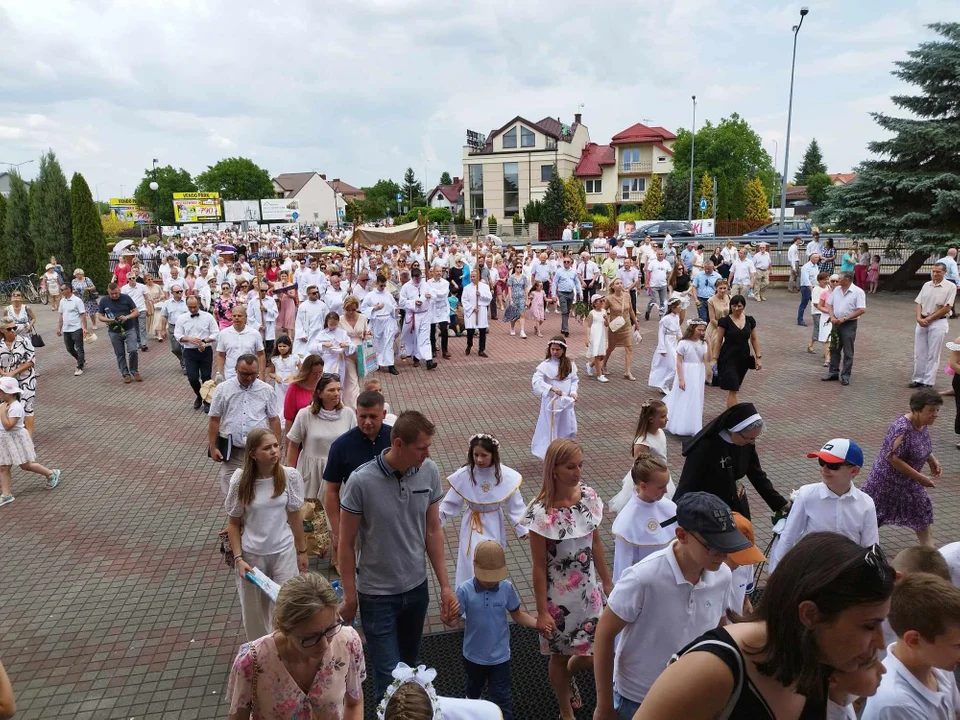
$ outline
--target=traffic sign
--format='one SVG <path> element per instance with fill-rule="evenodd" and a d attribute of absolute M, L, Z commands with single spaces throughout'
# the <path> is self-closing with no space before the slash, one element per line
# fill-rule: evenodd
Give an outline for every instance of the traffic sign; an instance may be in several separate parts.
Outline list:
<path fill-rule="evenodd" d="M 292 219 L 297 220 L 299 216 L 299 214 L 297 211 L 293 211 L 291 215 Z"/>
<path fill-rule="evenodd" d="M 402 197 L 402 193 L 398 192 L 397 194 L 396 192 L 396 201 L 399 202 L 401 201 Z"/>
<path fill-rule="evenodd" d="M 707 202 L 706 198 L 701 197 L 703 198 L 700 199 L 699 207 L 701 211 L 705 211 L 707 208 L 708 203 Z"/>

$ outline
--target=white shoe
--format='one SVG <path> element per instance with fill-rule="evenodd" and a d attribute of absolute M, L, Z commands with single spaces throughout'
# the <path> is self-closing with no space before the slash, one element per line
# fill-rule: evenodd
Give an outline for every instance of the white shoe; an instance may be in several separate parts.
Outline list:
<path fill-rule="evenodd" d="M 595 372 L 593 366 L 590 364 L 586 364 L 586 369 L 588 376 L 594 376 Z"/>
<path fill-rule="evenodd" d="M 513 330 L 510 331 L 510 336 L 515 336 L 516 334 L 517 333 Z"/>
<path fill-rule="evenodd" d="M 601 375 L 597 377 L 597 380 L 602 383 L 606 383 L 610 381 L 609 380 L 605 375 Z"/>
<path fill-rule="evenodd" d="M 521 331 L 520 336 L 521 338 L 526 339 L 527 337 L 526 333 L 523 331 Z"/>
<path fill-rule="evenodd" d="M 83 374 L 83 370 L 78 368 L 78 369 L 75 370 L 74 375 L 75 376 L 79 376 Z"/>

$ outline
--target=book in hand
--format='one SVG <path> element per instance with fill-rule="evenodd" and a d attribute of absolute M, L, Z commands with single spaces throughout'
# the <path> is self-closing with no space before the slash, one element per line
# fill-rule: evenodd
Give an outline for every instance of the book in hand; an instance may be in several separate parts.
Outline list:
<path fill-rule="evenodd" d="M 246 578 L 251 582 L 258 586 L 275 603 L 281 586 L 279 585 L 257 568 L 252 569 L 254 570 L 246 572 Z"/>

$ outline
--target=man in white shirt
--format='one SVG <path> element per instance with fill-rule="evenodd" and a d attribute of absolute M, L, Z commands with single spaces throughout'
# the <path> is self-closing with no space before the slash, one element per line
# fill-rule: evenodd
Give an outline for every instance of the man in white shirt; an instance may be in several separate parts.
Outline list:
<path fill-rule="evenodd" d="M 366 296 L 370 291 L 369 283 L 370 273 L 368 270 L 364 269 L 360 271 L 356 281 L 349 289 L 351 295 L 355 296 L 361 303 Z"/>
<path fill-rule="evenodd" d="M 247 310 L 245 306 L 236 306 L 232 312 L 232 325 L 220 332 L 217 339 L 216 370 L 218 381 L 223 378 L 228 379 L 235 377 L 235 366 L 239 357 L 243 355 L 254 355 L 258 358 L 261 378 L 264 377 L 266 365 L 263 340 L 259 332 L 247 327 Z"/>
<path fill-rule="evenodd" d="M 746 255 L 746 248 L 742 247 L 738 250 L 737 258 L 733 261 L 730 272 L 731 286 L 731 296 L 741 295 L 746 299 L 748 291 L 754 286 L 755 268 L 753 262 Z"/>
<path fill-rule="evenodd" d="M 800 263 L 800 247 L 801 239 L 798 235 L 794 239 L 788 250 L 787 255 L 789 270 L 788 292 L 798 292 L 798 286 Z"/>
<path fill-rule="evenodd" d="M 811 240 L 807 243 L 806 250 L 806 255 L 809 260 L 814 254 L 821 255 L 822 253 L 822 249 L 819 242 L 819 231 L 813 231 Z"/>
<path fill-rule="evenodd" d="M 189 383 L 195 394 L 194 409 L 199 409 L 204 403 L 200 394 L 201 385 L 212 378 L 213 347 L 219 334 L 217 322 L 210 313 L 200 310 L 199 300 L 195 295 L 186 299 L 187 312 L 179 315 L 176 321 L 172 335 L 182 348 L 184 362 Z"/>
<path fill-rule="evenodd" d="M 170 269 L 170 271 L 167 277 L 163 282 L 164 292 L 169 295 L 171 293 L 171 289 L 174 284 L 180 284 L 182 287 L 183 281 L 179 266 L 173 265 Z"/>
<path fill-rule="evenodd" d="M 623 261 L 623 267 L 619 269 L 617 276 L 622 282 L 624 291 L 629 293 L 634 313 L 636 312 L 637 298 L 637 294 L 640 282 L 640 275 L 639 271 L 634 265 L 632 258 L 626 256 Z M 585 293 L 585 297 L 589 296 Z"/>
<path fill-rule="evenodd" d="M 183 356 L 182 347 L 175 337 L 174 331 L 178 318 L 189 310 L 183 298 L 184 292 L 183 287 L 175 282 L 171 287 L 171 297 L 162 304 L 159 311 L 166 320 L 165 326 L 161 330 L 161 337 L 168 339 L 171 351 L 177 358 L 181 367 L 181 371 L 186 375 L 186 368 Z"/>
<path fill-rule="evenodd" d="M 135 274 L 131 271 L 127 276 L 127 282 L 120 289 L 122 294 L 129 296 L 135 302 L 138 311 L 137 340 L 140 350 L 145 352 L 149 350 L 147 345 L 148 335 L 147 331 L 148 315 L 148 302 L 151 315 L 153 310 L 152 302 L 146 294 L 146 286 L 138 282 Z"/>
<path fill-rule="evenodd" d="M 853 284 L 853 272 L 842 272 L 840 276 L 840 284 L 828 297 L 825 304 L 830 316 L 830 321 L 835 327 L 839 335 L 841 348 L 839 352 L 831 348 L 829 373 L 821 379 L 827 381 L 839 380 L 843 386 L 849 385 L 853 362 L 858 319 L 866 311 L 865 292 Z M 843 368 L 840 367 L 841 351 L 843 356 Z"/>
<path fill-rule="evenodd" d="M 308 293 L 307 291 L 310 286 L 316 286 L 321 293 L 324 291 L 327 284 L 327 279 L 323 271 L 318 268 L 318 262 L 316 257 L 311 256 L 308 260 L 308 265 L 306 269 L 301 269 L 295 278 L 298 289 L 299 299 L 302 302 L 308 299 Z"/>
<path fill-rule="evenodd" d="M 412 354 L 414 367 L 419 366 L 421 359 L 425 361 L 427 370 L 432 370 L 438 366 L 433 359 L 430 340 L 430 332 L 432 316 L 432 295 L 429 285 L 421 280 L 422 276 L 421 269 L 418 267 L 411 270 L 411 279 L 402 286 L 399 297 L 399 307 L 405 312 L 401 336 L 401 346 L 406 346 Z"/>
<path fill-rule="evenodd" d="M 663 317 L 666 311 L 666 303 L 669 290 L 668 279 L 673 267 L 664 258 L 664 250 L 657 248 L 656 253 L 656 259 L 647 263 L 646 270 L 647 287 L 650 291 L 650 299 L 645 314 L 645 319 L 649 321 L 651 310 L 654 306 L 658 307 L 659 316 Z"/>
<path fill-rule="evenodd" d="M 298 308 L 295 321 L 294 344 L 293 352 L 304 357 L 308 354 L 306 349 L 313 341 L 315 336 L 323 329 L 325 317 L 329 310 L 325 303 L 320 298 L 320 290 L 315 284 L 306 288 L 307 298 L 306 302 L 301 302 Z"/>
<path fill-rule="evenodd" d="M 563 229 L 561 241 L 567 244 L 572 243 L 573 237 L 573 223 L 568 223 L 567 227 Z"/>
<path fill-rule="evenodd" d="M 755 299 L 759 302 L 765 301 L 763 294 L 769 285 L 769 275 L 772 259 L 769 250 L 769 245 L 765 240 L 759 243 L 757 254 L 753 256 L 752 261 L 755 271 L 754 277 Z"/>
<path fill-rule="evenodd" d="M 584 297 L 591 297 L 594 291 L 595 284 L 600 274 L 600 267 L 594 260 L 588 251 L 583 251 L 580 256 L 580 261 L 577 266 L 577 271 L 584 289 Z"/>
<path fill-rule="evenodd" d="M 68 282 L 61 284 L 61 297 L 58 308 L 59 313 L 57 335 L 63 337 L 65 346 L 69 354 L 75 358 L 77 365 L 74 375 L 78 376 L 82 375 L 85 362 L 84 347 L 84 337 L 88 335 L 86 313 L 83 301 L 78 297 L 74 295 L 71 283 Z"/>
<path fill-rule="evenodd" d="M 430 310 L 428 315 L 430 324 L 430 342 L 431 352 L 434 358 L 437 354 L 436 334 L 439 329 L 442 357 L 450 360 L 451 356 L 448 350 L 448 333 L 450 310 L 448 301 L 450 289 L 449 282 L 442 277 L 442 268 L 434 265 L 431 269 L 431 278 L 426 283 L 425 297 L 429 295 L 430 305 Z"/>
<path fill-rule="evenodd" d="M 947 269 L 943 262 L 937 261 L 931 271 L 931 280 L 925 283 L 915 300 L 916 317 L 914 357 L 914 370 L 912 380 L 908 387 L 913 388 L 934 386 L 940 365 L 941 349 L 949 327 L 947 318 L 952 310 L 956 299 L 957 285 L 946 280 L 945 276 Z"/>
<path fill-rule="evenodd" d="M 798 309 L 797 325 L 806 327 L 807 325 L 804 318 L 806 309 L 812 298 L 812 290 L 817 284 L 817 276 L 819 272 L 819 254 L 814 253 L 803 266 L 800 273 L 800 291 L 801 297 Z"/>

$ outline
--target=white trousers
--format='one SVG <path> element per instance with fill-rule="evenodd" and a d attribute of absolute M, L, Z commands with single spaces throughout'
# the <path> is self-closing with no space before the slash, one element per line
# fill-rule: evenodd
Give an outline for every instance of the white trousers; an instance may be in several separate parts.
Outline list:
<path fill-rule="evenodd" d="M 394 365 L 394 340 L 397 334 L 397 323 L 395 318 L 391 317 L 376 317 L 372 320 L 371 325 L 377 352 L 378 364 L 382 367 L 389 367 Z"/>
<path fill-rule="evenodd" d="M 251 641 L 264 636 L 273 631 L 274 602 L 255 584 L 235 572 L 242 615 L 242 619 L 247 640 Z M 287 549 L 275 554 L 259 555 L 247 552 L 243 553 L 243 560 L 253 567 L 258 568 L 280 586 L 298 573 L 296 549 L 292 543 Z"/>
<path fill-rule="evenodd" d="M 413 356 L 422 360 L 428 361 L 432 360 L 432 350 L 430 344 L 430 325 L 428 313 L 412 313 L 408 310 L 405 316 L 405 320 L 401 334 L 401 355 L 408 356 Z"/>
<path fill-rule="evenodd" d="M 935 385 L 937 375 L 940 365 L 941 351 L 944 343 L 944 339 L 949 329 L 949 323 L 945 317 L 935 321 L 926 327 L 916 325 L 915 332 L 914 365 L 913 382 L 920 383 L 931 386 Z"/>

